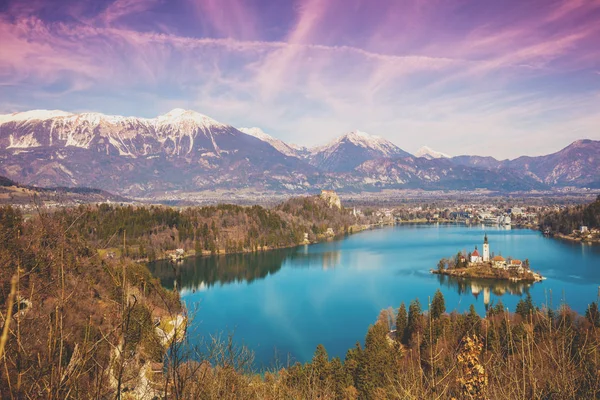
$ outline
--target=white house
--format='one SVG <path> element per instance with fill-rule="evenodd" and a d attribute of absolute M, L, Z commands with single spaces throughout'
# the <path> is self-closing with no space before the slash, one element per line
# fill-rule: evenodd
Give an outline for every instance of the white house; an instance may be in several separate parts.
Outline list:
<path fill-rule="evenodd" d="M 523 264 L 521 260 L 519 260 L 513 259 L 508 267 L 508 268 L 512 270 L 516 270 L 519 273 L 523 273 L 524 271 Z"/>
<path fill-rule="evenodd" d="M 471 254 L 471 263 L 478 263 L 482 262 L 482 258 L 479 253 L 476 246 L 475 249 Z"/>
<path fill-rule="evenodd" d="M 492 260 L 492 263 L 493 267 L 498 268 L 506 269 L 506 261 L 502 256 L 498 255 L 499 256 L 495 256 Z"/>

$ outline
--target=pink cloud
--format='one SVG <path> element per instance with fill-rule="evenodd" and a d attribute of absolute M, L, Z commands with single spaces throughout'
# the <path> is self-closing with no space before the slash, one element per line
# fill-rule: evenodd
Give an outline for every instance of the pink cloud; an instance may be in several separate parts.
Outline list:
<path fill-rule="evenodd" d="M 210 24 L 219 34 L 228 38 L 233 38 L 241 40 L 251 40 L 259 37 L 257 28 L 259 23 L 256 15 L 253 9 L 248 6 L 249 1 L 239 0 L 188 0 L 195 11 L 199 22 Z"/>
<path fill-rule="evenodd" d="M 100 91 L 116 96 L 129 96 L 166 107 L 193 106 L 226 122 L 262 124 L 288 132 L 326 132 L 330 136 L 355 127 L 383 135 L 406 131 L 455 131 L 464 126 L 470 134 L 486 123 L 495 125 L 494 133 L 511 129 L 511 119 L 556 110 L 561 99 L 549 101 L 541 93 L 524 91 L 507 93 L 503 88 L 536 77 L 583 68 L 599 69 L 600 49 L 594 42 L 600 31 L 586 15 L 598 2 L 578 0 L 568 7 L 561 2 L 545 7 L 537 14 L 520 17 L 515 10 L 468 22 L 457 28 L 448 26 L 448 15 L 454 15 L 457 2 L 374 0 L 379 9 L 369 10 L 370 3 L 356 0 L 310 0 L 296 3 L 294 18 L 278 41 L 266 41 L 260 15 L 249 3 L 238 0 L 197 0 L 192 3 L 199 23 L 209 23 L 210 36 L 201 37 L 199 27 L 195 37 L 163 32 L 182 32 L 175 26 L 168 26 L 168 19 L 158 19 L 150 28 L 166 25 L 158 29 L 135 30 L 133 16 L 159 6 L 159 1 L 118 0 L 95 16 L 60 22 L 43 21 L 40 17 L 0 18 L 0 86 L 20 88 L 36 97 L 48 95 L 43 88 L 58 82 L 69 87 L 64 92 L 80 92 L 82 98 Z M 568 101 L 584 110 L 594 99 L 572 96 Z M 586 128 L 593 120 L 578 117 L 572 119 Z M 89 15 L 80 11 L 75 15 Z"/>
<path fill-rule="evenodd" d="M 120 19 L 124 17 L 143 12 L 153 8 L 163 0 L 116 0 L 107 6 L 105 10 L 94 18 L 95 21 L 100 21 L 107 25 L 112 25 Z"/>

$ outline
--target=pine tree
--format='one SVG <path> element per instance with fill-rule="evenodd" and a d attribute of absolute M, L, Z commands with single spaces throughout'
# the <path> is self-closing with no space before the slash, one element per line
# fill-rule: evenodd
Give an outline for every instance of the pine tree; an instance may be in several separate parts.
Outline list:
<path fill-rule="evenodd" d="M 432 318 L 436 320 L 440 318 L 442 314 L 446 311 L 445 304 L 445 300 L 443 295 L 439 289 L 438 289 L 435 294 L 431 304 L 431 314 Z"/>
<path fill-rule="evenodd" d="M 481 318 L 477 313 L 473 304 L 472 303 L 469 309 L 469 312 L 466 317 L 466 329 L 467 333 L 480 335 L 481 329 Z"/>
<path fill-rule="evenodd" d="M 592 302 L 588 307 L 585 312 L 585 316 L 592 325 L 596 327 L 600 327 L 600 312 L 598 308 L 598 304 L 596 302 Z"/>
<path fill-rule="evenodd" d="M 324 382 L 329 376 L 330 370 L 329 362 L 329 358 L 327 352 L 322 344 L 319 344 L 316 349 L 315 353 L 313 357 L 311 365 L 315 374 L 319 381 Z"/>
<path fill-rule="evenodd" d="M 493 314 L 496 315 L 502 314 L 504 311 L 504 306 L 501 300 L 499 300 L 497 304 L 494 306 L 494 310 Z"/>
<path fill-rule="evenodd" d="M 395 371 L 394 353 L 389 345 L 387 337 L 387 330 L 381 324 L 377 324 L 370 327 L 365 340 L 365 347 L 362 359 L 357 370 L 357 389 L 361 395 L 360 398 L 370 399 L 377 388 L 383 388 L 388 385 Z"/>
<path fill-rule="evenodd" d="M 361 347 L 359 342 L 357 342 L 354 348 L 349 349 L 346 354 L 344 362 L 344 369 L 347 380 L 353 382 L 356 387 L 358 380 L 358 370 L 363 358 L 363 351 Z"/>
<path fill-rule="evenodd" d="M 349 386 L 350 386 L 354 383 L 348 380 L 344 370 L 344 367 L 341 361 L 338 357 L 334 357 L 331 361 L 329 365 L 330 375 L 336 396 L 336 398 L 343 398 L 344 389 Z"/>
<path fill-rule="evenodd" d="M 409 342 L 411 337 L 418 332 L 422 332 L 422 311 L 420 303 L 418 299 L 416 299 L 410 303 L 409 308 L 406 333 L 405 343 Z"/>
<path fill-rule="evenodd" d="M 403 343 L 406 344 L 404 340 L 406 335 L 407 323 L 407 314 L 406 307 L 404 302 L 402 302 L 399 308 L 398 313 L 396 319 L 396 338 Z"/>
<path fill-rule="evenodd" d="M 516 313 L 520 315 L 523 319 L 527 319 L 535 310 L 532 299 L 530 294 L 528 293 L 525 300 L 521 299 L 518 303 L 516 307 Z"/>

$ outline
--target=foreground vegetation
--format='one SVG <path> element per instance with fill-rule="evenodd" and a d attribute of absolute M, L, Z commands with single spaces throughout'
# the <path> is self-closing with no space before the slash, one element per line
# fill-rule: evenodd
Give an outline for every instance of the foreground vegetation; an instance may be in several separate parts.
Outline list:
<path fill-rule="evenodd" d="M 0 343 L 0 398 L 104 398 L 117 397 L 139 384 L 140 372 L 152 362 L 161 362 L 169 343 L 154 326 L 156 322 L 164 324 L 182 311 L 177 294 L 164 290 L 144 266 L 128 260 L 101 260 L 96 250 L 65 220 L 58 215 L 40 215 L 25 222 L 19 212 L 10 207 L 0 207 L 0 300 L 2 336 Z"/>
<path fill-rule="evenodd" d="M 557 310 L 534 306 L 529 295 L 517 305 L 516 313 L 511 313 L 500 303 L 490 308 L 485 318 L 480 318 L 472 305 L 468 313 L 446 312 L 442 294 L 438 290 L 425 313 L 417 299 L 407 307 L 402 303 L 397 311 L 383 310 L 374 326 L 369 327 L 363 346 L 358 344 L 347 352 L 344 360 L 329 358 L 324 346 L 318 346 L 311 361 L 272 371 L 261 376 L 248 372 L 244 363 L 235 364 L 236 356 L 220 362 L 189 363 L 180 382 L 179 398 L 242 399 L 539 399 L 591 399 L 600 396 L 600 357 L 598 353 L 600 316 L 596 302 L 590 305 L 584 318 L 563 305 Z M 244 353 L 232 351 L 232 355 Z M 191 366 L 196 369 L 190 374 Z"/>
<path fill-rule="evenodd" d="M 374 325 L 368 328 L 364 343 L 348 350 L 344 360 L 329 357 L 325 348 L 318 346 L 311 362 L 285 366 L 259 375 L 252 369 L 252 352 L 236 346 L 232 339 L 207 338 L 206 346 L 192 346 L 181 339 L 185 326 L 176 323 L 183 319 L 177 295 L 161 288 L 145 267 L 126 258 L 102 259 L 96 247 L 108 233 L 97 234 L 106 222 L 86 220 L 95 214 L 68 213 L 42 214 L 25 222 L 17 210 L 0 207 L 0 326 L 3 332 L 0 343 L 0 398 L 95 399 L 100 398 L 251 399 L 559 399 L 599 398 L 600 394 L 600 314 L 596 303 L 591 303 L 583 317 L 562 304 L 557 310 L 541 305 L 538 309 L 527 296 L 511 314 L 501 303 L 489 307 L 486 317 L 480 318 L 472 305 L 468 313 L 447 312 L 442 294 L 438 290 L 429 304 L 423 306 L 416 300 L 395 310 L 383 310 Z M 298 210 L 307 210 L 299 200 Z"/>

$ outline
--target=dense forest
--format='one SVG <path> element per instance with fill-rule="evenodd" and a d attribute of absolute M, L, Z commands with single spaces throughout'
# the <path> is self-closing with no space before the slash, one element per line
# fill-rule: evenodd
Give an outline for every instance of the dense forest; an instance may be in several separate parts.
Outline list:
<path fill-rule="evenodd" d="M 583 205 L 571 206 L 559 211 L 550 212 L 543 214 L 540 218 L 540 228 L 567 235 L 578 229 L 582 226 L 586 226 L 590 229 L 595 228 L 600 229 L 600 194 L 595 201 L 587 205 Z"/>
<path fill-rule="evenodd" d="M 225 204 L 214 206 L 182 208 L 178 209 L 162 206 L 152 206 L 82 205 L 77 208 L 58 211 L 54 216 L 82 235 L 86 240 L 102 249 L 109 249 L 114 254 L 120 254 L 135 259 L 163 259 L 166 251 L 182 248 L 189 254 L 210 254 L 247 252 L 294 246 L 302 243 L 307 235 L 308 241 L 313 242 L 327 237 L 350 233 L 362 229 L 369 219 L 355 217 L 350 210 L 334 207 L 318 196 L 310 197 L 293 198 L 271 209 L 258 206 L 247 207 Z"/>
<path fill-rule="evenodd" d="M 344 359 L 330 358 L 323 346 L 318 346 L 310 363 L 283 366 L 260 374 L 252 368 L 252 353 L 228 338 L 206 338 L 207 346 L 196 346 L 176 339 L 176 330 L 167 342 L 156 332 L 181 311 L 177 294 L 164 290 L 143 265 L 125 257 L 111 259 L 101 257 L 97 247 L 115 232 L 93 230 L 82 210 L 100 216 L 99 208 L 81 208 L 68 213 L 41 214 L 26 220 L 12 207 L 1 207 L 0 212 L 0 330 L 0 398 L 98 399 L 151 398 L 197 399 L 502 399 L 583 399 L 600 397 L 600 314 L 597 303 L 591 303 L 582 317 L 563 304 L 557 309 L 535 304 L 527 295 L 511 313 L 500 303 L 488 307 L 486 317 L 480 317 L 472 306 L 467 313 L 447 312 L 442 294 L 438 290 L 428 305 L 416 301 L 383 311 L 367 331 L 364 343 L 349 349 Z M 310 216 L 328 218 L 305 206 L 304 200 L 296 200 L 266 213 L 265 221 L 285 222 L 285 227 L 298 226 Z M 144 208 L 151 214 L 158 209 L 160 230 L 184 227 L 177 219 L 191 211 Z M 157 226 L 140 227 L 141 220 L 127 218 L 122 228 L 138 232 L 157 232 Z M 235 210 L 246 215 L 243 208 L 220 206 L 209 210 Z M 333 210 L 339 217 L 339 226 L 344 226 L 347 214 Z M 126 208 L 108 207 L 105 213 L 125 212 Z M 131 241 L 145 236 L 132 234 Z M 284 229 L 274 222 L 273 229 Z"/>

